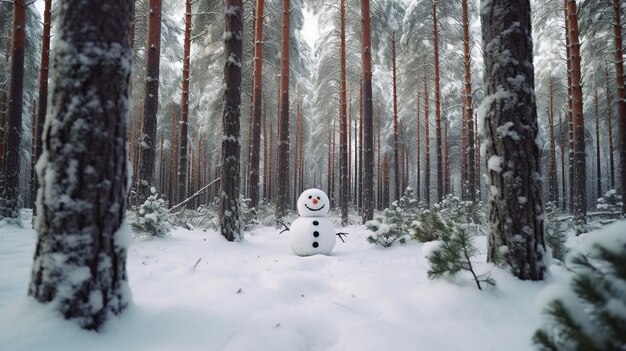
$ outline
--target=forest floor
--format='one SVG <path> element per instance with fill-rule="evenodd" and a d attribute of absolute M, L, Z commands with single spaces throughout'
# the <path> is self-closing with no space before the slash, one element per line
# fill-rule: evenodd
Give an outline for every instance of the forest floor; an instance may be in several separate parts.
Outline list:
<path fill-rule="evenodd" d="M 273 228 L 262 227 L 246 233 L 245 240 L 239 243 L 227 242 L 215 232 L 192 231 L 176 228 L 166 239 L 134 240 L 129 248 L 128 273 L 134 302 L 122 315 L 109 321 L 100 333 L 82 331 L 74 324 L 61 319 L 47 307 L 36 303 L 26 295 L 36 237 L 35 231 L 5 224 L 0 230 L 0 350 L 290 350 L 484 350 L 532 350 L 531 336 L 541 323 L 541 310 L 548 297 L 551 282 L 566 280 L 565 269 L 552 264 L 547 282 L 521 282 L 503 270 L 484 263 L 477 263 L 478 272 L 490 271 L 498 285 L 479 291 L 469 275 L 463 275 L 453 282 L 445 280 L 432 281 L 427 278 L 428 262 L 424 256 L 430 249 L 428 244 L 410 243 L 385 249 L 367 243 L 368 232 L 361 226 L 351 226 L 341 230 L 350 233 L 345 243 L 338 241 L 332 256 L 297 257 L 291 252 L 286 235 L 281 235 Z M 481 253 L 474 261 L 485 262 L 486 237 L 475 237 L 475 243 Z M 580 237 L 570 239 L 569 244 L 577 246 Z"/>

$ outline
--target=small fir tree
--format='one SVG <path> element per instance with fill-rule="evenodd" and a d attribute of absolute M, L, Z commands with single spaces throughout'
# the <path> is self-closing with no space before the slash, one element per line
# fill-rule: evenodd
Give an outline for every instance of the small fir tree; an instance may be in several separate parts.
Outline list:
<path fill-rule="evenodd" d="M 605 195 L 597 200 L 598 204 L 597 205 L 597 209 L 609 213 L 613 217 L 617 218 L 617 217 L 621 216 L 623 205 L 623 201 L 622 196 L 612 189 L 612 190 L 607 191 Z"/>
<path fill-rule="evenodd" d="M 410 226 L 412 233 L 412 238 L 420 242 L 426 242 L 445 239 L 451 235 L 455 226 L 453 222 L 447 221 L 442 215 L 440 211 L 433 211 L 426 209 L 426 210 L 419 212 L 416 219 L 411 222 Z"/>
<path fill-rule="evenodd" d="M 374 220 L 365 223 L 366 228 L 374 233 L 366 238 L 372 244 L 379 245 L 383 247 L 390 247 L 393 243 L 397 241 L 404 245 L 409 237 L 408 219 L 406 214 L 398 204 L 398 201 L 394 201 L 390 207 L 384 211 L 384 217 L 378 217 Z"/>
<path fill-rule="evenodd" d="M 476 284 L 479 290 L 483 290 L 481 283 L 491 285 L 495 285 L 495 281 L 486 274 L 479 275 L 475 272 L 471 258 L 477 254 L 477 250 L 472 244 L 470 235 L 463 229 L 456 229 L 448 238 L 444 239 L 439 247 L 434 250 L 428 258 L 430 264 L 430 268 L 427 273 L 429 279 L 436 279 L 444 277 L 451 279 L 458 275 L 461 271 L 467 271 L 471 273 Z"/>
<path fill-rule="evenodd" d="M 625 225 L 621 224 L 604 233 L 593 233 L 595 242 L 588 255 L 576 254 L 569 261 L 569 267 L 574 275 L 570 285 L 570 296 L 555 299 L 549 303 L 544 312 L 549 322 L 534 334 L 533 342 L 541 350 L 573 351 L 578 350 L 592 351 L 611 350 L 626 350 L 626 237 L 623 232 Z"/>
<path fill-rule="evenodd" d="M 156 190 L 153 186 L 150 190 L 151 194 L 136 212 L 134 220 L 131 223 L 131 227 L 135 233 L 148 235 L 152 237 L 166 237 L 172 226 L 172 216 L 169 212 L 167 202 L 158 196 Z"/>
<path fill-rule="evenodd" d="M 567 238 L 567 231 L 572 228 L 572 223 L 565 217 L 561 216 L 556 205 L 552 202 L 546 203 L 544 212 L 545 216 L 545 239 L 547 246 L 551 249 L 552 257 L 563 262 L 567 253 L 567 249 L 565 245 Z"/>

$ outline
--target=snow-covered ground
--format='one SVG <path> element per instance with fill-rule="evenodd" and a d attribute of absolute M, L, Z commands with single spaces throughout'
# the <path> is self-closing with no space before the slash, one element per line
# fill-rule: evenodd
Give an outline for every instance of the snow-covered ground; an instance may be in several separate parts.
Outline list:
<path fill-rule="evenodd" d="M 35 242 L 35 231 L 6 225 L 0 229 L 0 350 L 355 350 L 510 350 L 532 350 L 531 335 L 541 323 L 542 294 L 549 282 L 522 282 L 503 271 L 483 263 L 478 265 L 479 271 L 491 270 L 498 286 L 480 292 L 467 275 L 454 282 L 428 280 L 424 245 L 415 243 L 384 249 L 366 243 L 367 231 L 362 227 L 346 227 L 343 231 L 350 233 L 345 244 L 338 241 L 332 256 L 296 257 L 290 250 L 286 234 L 280 235 L 272 228 L 260 228 L 247 233 L 242 243 L 226 242 L 218 233 L 175 229 L 168 238 L 133 242 L 129 250 L 128 270 L 134 303 L 122 316 L 109 321 L 101 333 L 87 332 L 55 315 L 48 307 L 35 302 L 26 295 Z M 486 238 L 480 237 L 475 241 L 481 252 L 485 252 Z M 552 266 L 552 279 L 564 274 L 562 269 Z M 483 254 L 476 261 L 486 261 Z"/>

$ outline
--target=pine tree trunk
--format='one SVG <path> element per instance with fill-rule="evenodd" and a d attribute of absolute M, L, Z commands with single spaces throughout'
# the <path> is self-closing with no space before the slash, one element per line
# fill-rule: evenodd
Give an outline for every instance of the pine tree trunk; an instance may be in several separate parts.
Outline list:
<path fill-rule="evenodd" d="M 574 171 L 575 179 L 575 183 L 579 189 L 575 195 L 575 201 L 574 212 L 576 219 L 579 223 L 586 223 L 586 179 L 585 126 L 584 127 L 583 105 L 581 61 L 577 8 L 575 0 L 567 0 L 568 8 L 568 18 L 570 49 L 572 85 L 571 87 L 572 93 L 572 113 L 574 133 L 574 155 L 575 167 Z"/>
<path fill-rule="evenodd" d="M 606 85 L 605 90 L 606 98 L 607 114 L 606 118 L 608 131 L 609 154 L 610 178 L 610 189 L 615 189 L 615 176 L 614 153 L 613 134 L 612 119 L 612 115 L 611 108 L 612 102 L 609 84 L 609 75 L 608 66 L 605 66 L 605 81 Z"/>
<path fill-rule="evenodd" d="M 371 45 L 370 0 L 361 0 L 361 19 L 362 23 L 361 36 L 362 81 L 363 99 L 363 187 L 362 195 L 363 197 L 363 223 L 373 219 L 374 205 L 374 161 L 373 138 L 373 111 L 372 88 L 372 68 Z"/>
<path fill-rule="evenodd" d="M 280 116 L 279 153 L 277 170 L 278 172 L 278 181 L 276 203 L 276 218 L 283 218 L 287 213 L 287 208 L 289 196 L 289 189 L 288 185 L 289 173 L 289 104 L 289 64 L 290 42 L 290 0 L 282 0 L 282 20 L 281 43 L 280 89 Z"/>
<path fill-rule="evenodd" d="M 140 154 L 139 177 L 137 190 L 138 194 L 138 204 L 143 203 L 147 199 L 150 194 L 150 188 L 154 186 L 156 147 L 156 134 L 158 102 L 160 51 L 161 21 L 161 0 L 149 0 L 149 10 L 147 40 L 146 51 L 146 78 L 144 102 L 143 117 L 143 127 Z M 181 164 L 186 163 L 182 159 Z"/>
<path fill-rule="evenodd" d="M 624 84 L 624 70 L 622 41 L 621 9 L 619 0 L 613 0 L 612 2 L 614 13 L 614 29 L 616 80 L 617 92 L 617 101 L 618 131 L 620 144 L 619 149 L 621 169 L 621 186 L 622 198 L 626 200 L 626 92 Z M 626 213 L 626 206 L 622 206 L 623 213 Z"/>
<path fill-rule="evenodd" d="M 562 185 L 561 191 L 562 195 L 561 202 L 561 210 L 565 211 L 567 207 L 567 188 L 566 183 L 565 160 L 565 153 L 567 149 L 565 135 L 563 129 L 563 123 L 564 123 L 561 112 L 559 112 L 559 133 L 560 137 L 561 157 L 561 187 Z"/>
<path fill-rule="evenodd" d="M 416 164 L 417 168 L 416 169 L 416 198 L 419 204 L 421 200 L 421 140 L 420 113 L 421 103 L 419 90 L 417 93 L 416 100 L 417 107 L 416 108 L 416 129 L 417 133 Z"/>
<path fill-rule="evenodd" d="M 263 104 L 263 116 L 262 114 L 263 120 L 263 198 L 266 203 L 268 199 L 268 190 L 269 174 L 268 170 L 269 166 L 268 161 L 268 139 L 269 141 L 268 134 L 266 108 L 266 104 Z"/>
<path fill-rule="evenodd" d="M 169 194 L 170 206 L 174 206 L 178 201 L 178 193 L 177 188 L 181 185 L 177 182 L 178 178 L 178 168 L 180 153 L 178 153 L 178 139 L 177 135 L 178 133 L 177 128 L 178 124 L 177 117 L 175 110 L 175 107 L 172 107 L 171 128 L 170 162 L 170 173 L 169 177 L 170 179 L 168 189 L 169 187 Z M 185 200 L 185 198 L 180 198 L 181 200 Z"/>
<path fill-rule="evenodd" d="M 433 29 L 434 41 L 434 53 L 435 87 L 435 102 L 436 124 L 436 133 L 435 137 L 436 143 L 437 167 L 437 202 L 442 202 L 444 195 L 443 152 L 441 122 L 441 99 L 440 76 L 439 47 L 437 9 L 437 0 L 432 0 Z"/>
<path fill-rule="evenodd" d="M 298 85 L 297 90 L 297 100 L 295 128 L 295 134 L 294 157 L 294 171 L 293 186 L 292 207 L 293 209 L 297 209 L 297 200 L 298 188 L 297 188 L 299 173 L 299 158 L 300 136 L 300 124 L 301 120 L 300 109 L 300 98 L 301 100 L 300 92 L 300 88 Z"/>
<path fill-rule="evenodd" d="M 130 299 L 126 269 L 126 245 L 128 230 L 122 226 L 126 210 L 127 176 L 126 122 L 128 117 L 129 80 L 132 55 L 130 44 L 131 17 L 133 2 L 129 0 L 112 2 L 66 0 L 60 7 L 57 34 L 60 43 L 55 50 L 53 77 L 55 84 L 51 93 L 52 112 L 44 129 L 45 141 L 40 170 L 38 175 L 42 190 L 37 204 L 39 214 L 36 225 L 38 238 L 28 293 L 41 303 L 50 303 L 67 319 L 75 320 L 83 329 L 98 330 L 112 314 L 119 314 L 126 308 Z"/>
<path fill-rule="evenodd" d="M 20 199 L 19 185 L 20 181 L 19 177 L 20 171 L 20 145 L 22 130 L 22 120 L 24 65 L 25 27 L 26 7 L 25 0 L 14 0 L 12 48 L 11 68 L 11 72 L 6 130 L 6 146 L 4 160 L 4 187 L 3 192 L 4 206 L 0 206 L 0 217 L 13 218 L 18 218 L 19 214 L 19 208 L 23 205 Z"/>
<path fill-rule="evenodd" d="M 261 126 L 263 91 L 262 83 L 263 83 L 262 75 L 263 65 L 263 38 L 264 16 L 264 0 L 256 0 L 256 7 L 254 53 L 254 70 L 252 100 L 252 135 L 251 150 L 249 168 L 248 196 L 250 199 L 250 207 L 257 207 L 259 202 L 259 174 L 260 176 L 259 166 L 260 160 Z"/>
<path fill-rule="evenodd" d="M 401 195 L 400 187 L 399 168 L 399 157 L 398 134 L 398 120 L 397 97 L 397 86 L 396 63 L 396 34 L 394 31 L 392 34 L 392 77 L 393 99 L 393 133 L 394 165 L 394 200 L 399 200 Z"/>
<path fill-rule="evenodd" d="M 451 189 L 450 166 L 449 168 L 450 162 L 449 152 L 448 133 L 448 125 L 447 123 L 448 122 L 444 123 L 444 149 L 445 171 L 445 187 L 444 185 L 445 193 L 446 195 L 451 193 Z"/>
<path fill-rule="evenodd" d="M 377 127 L 377 196 L 377 208 L 382 210 L 382 184 L 383 182 L 382 171 L 381 148 L 380 141 L 381 119 L 380 106 L 378 110 Z"/>
<path fill-rule="evenodd" d="M 597 199 L 601 198 L 603 194 L 602 193 L 601 163 L 600 144 L 600 133 L 599 116 L 599 112 L 598 91 L 596 87 L 595 91 L 594 106 L 595 104 L 596 139 L 596 170 L 597 192 Z"/>
<path fill-rule="evenodd" d="M 530 1 L 495 0 L 484 4 L 481 13 L 482 30 L 486 96 L 483 102 L 485 123 L 487 170 L 490 188 L 488 203 L 489 234 L 488 241 L 488 260 L 501 265 L 508 264 L 514 275 L 523 280 L 542 280 L 546 268 L 543 262 L 545 252 L 543 218 L 543 208 L 541 182 L 540 151 L 535 141 L 539 133 L 534 91 Z M 505 53 L 510 59 L 506 65 L 501 62 L 501 58 Z M 509 130 L 502 136 L 503 125 Z M 493 45 L 497 41 L 502 45 Z"/>
<path fill-rule="evenodd" d="M 565 45 L 566 53 L 567 81 L 567 88 L 568 100 L 567 111 L 568 129 L 569 149 L 568 160 L 569 182 L 569 209 L 571 213 L 574 213 L 574 202 L 575 194 L 577 189 L 573 186 L 574 182 L 574 174 L 575 170 L 574 163 L 574 145 L 573 122 L 572 116 L 573 104 L 572 92 L 571 57 L 571 49 L 570 44 L 568 7 L 567 0 L 563 0 L 564 10 Z"/>
<path fill-rule="evenodd" d="M 554 133 L 554 102 L 553 83 L 553 79 L 550 75 L 549 80 L 549 103 L 548 120 L 549 124 L 550 146 L 551 144 L 550 153 L 550 167 L 549 190 L 549 201 L 553 202 L 558 201 L 557 171 L 556 156 L 556 141 Z"/>
<path fill-rule="evenodd" d="M 464 148 L 462 157 L 467 160 L 467 183 L 466 187 L 468 191 L 466 195 L 469 201 L 476 201 L 476 166 L 474 158 L 474 145 L 475 141 L 473 117 L 473 101 L 471 79 L 471 55 L 470 42 L 469 27 L 468 0 L 462 0 L 462 18 L 463 28 L 465 81 L 464 90 L 464 114 L 466 118 L 467 149 Z"/>
<path fill-rule="evenodd" d="M 42 138 L 37 136 L 37 112 L 37 100 L 32 100 L 31 127 L 31 150 L 30 185 L 30 196 L 29 200 L 28 207 L 29 208 L 33 209 L 33 213 L 36 214 L 35 204 L 36 198 L 37 187 L 36 172 L 35 168 L 36 162 L 37 145 L 38 139 Z"/>
<path fill-rule="evenodd" d="M 238 34 L 243 32 L 243 12 L 242 0 L 225 0 L 225 23 L 224 48 L 225 56 L 224 77 L 225 87 L 224 96 L 222 153 L 221 157 L 220 224 L 221 233 L 228 241 L 240 241 L 243 237 L 243 232 L 241 226 L 241 212 L 239 196 L 240 192 L 239 186 L 240 178 L 240 122 L 241 110 L 242 54 L 243 48 L 242 37 Z"/>
<path fill-rule="evenodd" d="M 178 170 L 178 179 L 187 179 L 187 170 L 186 165 L 187 157 L 188 131 L 188 117 L 189 95 L 190 65 L 190 58 L 191 28 L 192 23 L 191 12 L 191 0 L 185 0 L 185 19 L 183 65 L 182 88 L 181 109 L 180 132 L 180 139 L 179 156 L 180 162 Z M 182 200 L 186 199 L 188 194 L 186 186 L 186 182 L 178 182 L 178 198 Z"/>
<path fill-rule="evenodd" d="M 349 192 L 348 155 L 348 131 L 349 127 L 347 119 L 346 77 L 346 55 L 345 6 L 345 0 L 341 0 L 340 3 L 340 89 L 340 127 L 339 144 L 340 150 L 339 154 L 340 168 L 340 179 L 339 190 L 341 217 L 342 226 L 346 226 L 348 222 L 348 197 Z"/>
<path fill-rule="evenodd" d="M 429 106 L 429 99 L 428 76 L 427 69 L 425 69 L 424 74 L 424 126 L 425 142 L 425 146 L 424 187 L 424 196 L 426 205 L 430 207 L 430 182 L 431 178 L 430 167 L 430 137 Z"/>
<path fill-rule="evenodd" d="M 43 149 L 42 142 L 42 137 L 47 107 L 48 93 L 49 60 L 50 46 L 51 11 L 51 6 L 52 0 L 44 0 L 43 26 L 42 43 L 41 60 L 39 76 L 39 89 L 38 108 L 36 132 L 36 144 L 34 158 L 35 164 L 40 157 Z M 36 194 L 39 184 L 37 177 L 35 175 L 35 181 L 33 191 Z M 33 208 L 35 216 L 36 214 L 36 207 Z"/>

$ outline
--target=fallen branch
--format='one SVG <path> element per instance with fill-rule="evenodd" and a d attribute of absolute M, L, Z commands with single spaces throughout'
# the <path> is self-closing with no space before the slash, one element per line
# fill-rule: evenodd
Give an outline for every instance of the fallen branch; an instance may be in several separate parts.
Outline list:
<path fill-rule="evenodd" d="M 199 195 L 204 191 L 214 184 L 221 179 L 217 178 L 199 190 L 194 194 L 193 195 L 182 202 L 172 207 L 168 210 L 168 212 L 173 213 L 181 207 L 189 202 Z"/>

